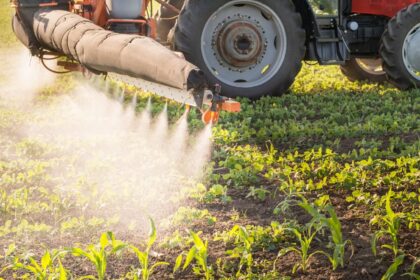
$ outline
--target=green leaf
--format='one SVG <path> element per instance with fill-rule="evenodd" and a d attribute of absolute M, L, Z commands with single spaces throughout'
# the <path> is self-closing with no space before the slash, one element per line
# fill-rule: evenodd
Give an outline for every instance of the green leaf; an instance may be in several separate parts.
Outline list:
<path fill-rule="evenodd" d="M 382 231 L 378 231 L 380 232 L 377 232 L 373 235 L 371 243 L 371 248 L 374 255 L 375 257 L 377 254 L 377 242 L 379 238 L 385 234 L 386 233 Z"/>
<path fill-rule="evenodd" d="M 97 280 L 97 278 L 91 275 L 87 276 L 84 276 L 78 279 L 81 280 L 88 279 L 93 280 Z"/>
<path fill-rule="evenodd" d="M 301 265 L 300 263 L 296 263 L 293 267 L 292 272 L 292 274 L 295 274 L 298 269 Z"/>
<path fill-rule="evenodd" d="M 62 264 L 61 260 L 58 260 L 59 264 L 59 280 L 67 280 L 67 273 Z"/>
<path fill-rule="evenodd" d="M 416 280 L 420 280 L 420 275 L 413 272 L 408 272 L 410 273 L 406 273 L 401 276 L 409 276 L 409 277 L 414 279 Z"/>
<path fill-rule="evenodd" d="M 38 273 L 43 274 L 43 271 L 41 267 L 33 258 L 29 258 L 30 262 L 34 268 L 35 268 Z"/>
<path fill-rule="evenodd" d="M 47 251 L 41 259 L 41 265 L 44 270 L 51 265 L 51 257 L 50 252 Z"/>
<path fill-rule="evenodd" d="M 155 224 L 152 218 L 149 217 L 150 225 L 150 230 L 148 243 L 147 247 L 150 248 L 151 248 L 154 243 L 155 243 L 157 236 Z"/>
<path fill-rule="evenodd" d="M 163 266 L 167 266 L 170 264 L 167 262 L 156 262 L 155 265 L 154 263 L 150 269 L 150 274 L 154 272 L 153 271 L 158 267 Z"/>
<path fill-rule="evenodd" d="M 385 274 L 382 276 L 381 280 L 390 280 L 395 274 L 398 270 L 399 266 L 404 262 L 405 255 L 402 255 L 398 256 L 387 270 Z"/>
<path fill-rule="evenodd" d="M 180 267 L 182 263 L 183 259 L 183 254 L 181 254 L 176 258 L 175 265 L 173 271 L 174 274 Z"/>
<path fill-rule="evenodd" d="M 105 249 L 108 246 L 109 242 L 108 235 L 109 234 L 105 233 L 101 235 L 100 240 L 100 245 L 101 249 Z"/>
<path fill-rule="evenodd" d="M 200 249 L 205 248 L 205 245 L 201 239 L 197 234 L 192 231 L 190 231 L 190 233 L 193 238 L 194 243 L 198 250 L 202 250 Z"/>
<path fill-rule="evenodd" d="M 278 256 L 280 257 L 285 255 L 288 254 L 288 253 L 293 251 L 298 253 L 300 256 L 300 251 L 297 249 L 293 247 L 287 247 L 289 248 L 284 248 L 279 251 Z"/>
<path fill-rule="evenodd" d="M 183 268 L 184 271 L 190 264 L 194 258 L 196 254 L 196 252 L 197 250 L 195 246 L 193 247 L 192 247 L 187 255 Z"/>

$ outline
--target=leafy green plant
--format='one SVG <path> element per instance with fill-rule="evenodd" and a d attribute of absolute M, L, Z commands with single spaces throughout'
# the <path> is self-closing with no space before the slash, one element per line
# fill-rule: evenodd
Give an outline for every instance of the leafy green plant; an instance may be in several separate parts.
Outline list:
<path fill-rule="evenodd" d="M 335 271 L 339 266 L 344 267 L 344 260 L 345 250 L 346 246 L 351 245 L 351 240 L 344 240 L 342 232 L 342 228 L 341 223 L 338 218 L 334 208 L 331 204 L 327 203 L 326 197 L 318 201 L 320 209 L 309 203 L 306 199 L 302 197 L 302 202 L 298 204 L 309 213 L 313 217 L 312 223 L 316 223 L 320 228 L 327 227 L 331 235 L 330 236 L 331 242 L 328 246 L 333 249 L 333 254 L 331 255 L 324 252 L 322 253 L 328 258 L 332 265 Z M 328 217 L 321 212 L 321 209 L 324 209 L 328 213 Z"/>
<path fill-rule="evenodd" d="M 140 267 L 139 271 L 135 274 L 134 279 L 136 280 L 141 278 L 143 280 L 148 280 L 157 267 L 169 265 L 169 263 L 165 262 L 157 262 L 152 265 L 150 263 L 150 255 L 152 247 L 156 240 L 157 236 L 156 229 L 154 221 L 150 217 L 150 232 L 145 251 L 141 251 L 140 249 L 136 247 L 131 245 L 130 247 L 136 255 L 138 259 Z"/>
<path fill-rule="evenodd" d="M 229 231 L 229 236 L 234 239 L 235 248 L 226 252 L 231 258 L 239 258 L 239 263 L 236 275 L 237 279 L 241 277 L 244 266 L 246 266 L 247 277 L 245 278 L 250 278 L 252 275 L 252 268 L 253 262 L 252 247 L 255 241 L 255 238 L 249 234 L 248 230 L 242 226 L 236 225 Z"/>
<path fill-rule="evenodd" d="M 14 270 L 20 270 L 27 271 L 31 278 L 38 280 L 66 280 L 68 277 L 67 273 L 61 262 L 61 257 L 66 254 L 66 251 L 53 250 L 52 252 L 46 251 L 38 263 L 33 257 L 29 257 L 27 262 L 19 259 L 18 257 L 15 259 L 13 264 L 8 267 Z"/>
<path fill-rule="evenodd" d="M 127 247 L 127 245 L 121 241 L 117 240 L 112 232 L 108 232 L 101 235 L 99 244 L 95 245 L 88 245 L 87 249 L 78 248 L 78 247 L 70 248 L 73 255 L 77 257 L 84 257 L 90 261 L 95 266 L 97 277 L 91 275 L 83 277 L 83 279 L 95 279 L 104 280 L 106 275 L 107 264 L 107 260 L 109 255 L 118 253 Z"/>
<path fill-rule="evenodd" d="M 411 267 L 410 271 L 402 275 L 403 276 L 407 276 L 411 278 L 416 280 L 420 280 L 420 275 L 414 271 L 416 271 L 417 264 L 418 265 L 420 262 L 420 258 L 417 258 L 413 263 L 411 266 Z"/>
<path fill-rule="evenodd" d="M 400 251 L 399 246 L 398 237 L 398 233 L 400 229 L 401 221 L 404 216 L 404 213 L 396 213 L 392 210 L 391 206 L 392 190 L 390 189 L 385 197 L 385 215 L 383 216 L 376 217 L 370 222 L 373 224 L 379 224 L 380 230 L 373 235 L 371 244 L 372 250 L 375 256 L 377 253 L 377 243 L 380 238 L 384 236 L 388 236 L 392 242 L 388 244 L 384 244 L 380 247 L 393 251 L 394 257 L 396 257 Z"/>
<path fill-rule="evenodd" d="M 399 256 L 395 258 L 393 262 L 382 277 L 381 276 L 381 280 L 389 280 L 397 273 L 398 269 L 400 266 L 404 261 L 405 255 L 399 255 Z"/>
<path fill-rule="evenodd" d="M 201 210 L 201 209 L 185 207 L 180 207 L 170 218 L 165 221 L 164 225 L 168 227 L 175 225 L 189 225 L 192 223 L 200 221 L 204 221 L 205 222 L 209 225 L 213 225 L 217 222 L 217 218 L 211 215 L 207 209 Z"/>
<path fill-rule="evenodd" d="M 266 200 L 267 196 L 271 193 L 263 187 L 258 187 L 260 188 L 255 187 L 251 186 L 253 187 L 250 187 L 249 191 L 246 197 L 251 197 L 255 199 L 258 199 L 262 201 Z"/>
<path fill-rule="evenodd" d="M 300 230 L 297 228 L 288 228 L 287 230 L 292 232 L 299 243 L 299 245 L 293 245 L 286 248 L 281 249 L 278 254 L 276 261 L 278 258 L 283 256 L 291 252 L 295 252 L 300 258 L 300 262 L 296 263 L 293 268 L 292 271 L 293 274 L 300 269 L 304 272 L 306 272 L 310 263 L 312 257 L 317 254 L 326 254 L 325 252 L 318 250 L 311 253 L 310 250 L 312 242 L 316 235 L 319 229 L 315 228 L 313 223 L 309 223 L 306 227 L 306 229 Z M 273 267 L 275 268 L 276 262 Z"/>
<path fill-rule="evenodd" d="M 205 186 L 202 184 L 198 184 L 194 191 L 190 196 L 197 199 L 201 202 L 210 203 L 214 203 L 215 201 L 219 201 L 224 204 L 232 202 L 232 198 L 227 194 L 228 187 L 223 185 L 217 184 L 216 184 L 212 186 L 207 190 Z"/>
<path fill-rule="evenodd" d="M 213 268 L 208 262 L 208 240 L 204 241 L 200 238 L 199 234 L 189 231 L 193 241 L 193 245 L 189 251 L 186 255 L 185 260 L 183 267 L 183 270 L 186 270 L 194 259 L 197 264 L 198 265 L 193 267 L 193 271 L 196 275 L 203 276 L 207 280 L 213 278 L 214 272 Z M 177 257 L 174 268 L 175 273 L 181 266 L 184 256 L 184 252 Z"/>
<path fill-rule="evenodd" d="M 352 246 L 351 240 L 344 240 L 342 233 L 342 229 L 341 224 L 338 218 L 334 209 L 331 205 L 328 205 L 326 209 L 327 209 L 329 216 L 328 218 L 323 218 L 322 221 L 325 225 L 327 225 L 331 234 L 332 244 L 333 250 L 333 255 L 328 257 L 333 267 L 333 270 L 336 270 L 338 266 L 344 267 L 344 260 L 345 250 L 346 246 L 350 245 Z M 352 254 L 353 256 L 353 251 Z"/>

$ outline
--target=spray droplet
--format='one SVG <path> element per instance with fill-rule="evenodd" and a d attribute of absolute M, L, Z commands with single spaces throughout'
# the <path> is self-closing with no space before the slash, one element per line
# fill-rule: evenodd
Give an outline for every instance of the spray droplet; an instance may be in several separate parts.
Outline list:
<path fill-rule="evenodd" d="M 146 108 L 146 112 L 147 110 L 150 114 L 152 109 L 152 104 L 151 97 L 149 97 L 148 100 Z"/>
<path fill-rule="evenodd" d="M 120 103 L 122 103 L 123 105 L 125 98 L 125 89 L 122 89 L 120 92 L 119 99 L 118 99 Z"/>
<path fill-rule="evenodd" d="M 137 93 L 134 93 L 133 96 L 131 104 L 132 108 L 135 110 L 137 106 Z"/>

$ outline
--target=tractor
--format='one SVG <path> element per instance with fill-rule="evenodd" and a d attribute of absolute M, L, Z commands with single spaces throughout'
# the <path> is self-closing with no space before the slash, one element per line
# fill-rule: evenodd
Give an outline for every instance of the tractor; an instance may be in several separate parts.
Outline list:
<path fill-rule="evenodd" d="M 222 95 L 229 98 L 240 97 L 255 99 L 268 95 L 278 96 L 288 90 L 302 66 L 302 62 L 324 65 L 340 65 L 342 72 L 352 81 L 364 80 L 379 83 L 387 81 L 403 90 L 420 87 L 420 0 L 70 0 L 11 0 L 17 12 L 14 22 L 14 29 L 18 36 L 31 50 L 33 54 L 39 55 L 42 48 L 61 54 L 68 48 L 59 46 L 38 32 L 33 25 L 39 15 L 34 14 L 38 10 L 66 10 L 90 21 L 109 32 L 153 38 L 154 43 L 150 43 L 146 53 L 133 53 L 130 59 L 123 60 L 130 64 L 136 56 L 143 56 L 143 62 L 129 68 L 118 59 L 103 66 L 100 62 L 83 60 L 88 54 L 84 48 L 82 56 L 69 51 L 64 54 L 87 69 L 105 72 L 128 68 L 118 73 L 133 77 L 150 75 L 137 75 L 132 68 L 154 68 L 155 73 L 167 71 L 173 67 L 165 64 L 166 56 L 162 55 L 162 61 L 146 61 L 150 57 L 159 57 L 153 50 L 165 47 L 198 69 L 194 77 L 188 77 L 188 82 L 197 87 L 216 85 Z M 47 23 L 55 22 L 60 17 L 44 18 L 40 22 L 48 29 Z M 164 78 L 157 78 L 159 84 L 165 83 Z M 79 23 L 75 23 L 71 30 L 77 30 Z M 178 73 L 161 76 L 170 78 Z M 101 60 L 112 59 L 104 55 Z M 122 48 L 113 55 L 122 53 Z M 118 68 L 113 65 L 119 61 Z"/>
<path fill-rule="evenodd" d="M 188 60 L 202 69 L 211 82 L 221 84 L 225 95 L 233 97 L 238 96 L 256 98 L 266 95 L 280 95 L 288 89 L 301 69 L 302 61 L 317 62 L 321 65 L 339 64 L 345 76 L 352 81 L 389 82 L 402 90 L 420 86 L 420 0 L 342 0 L 318 1 L 296 0 L 186 0 L 169 0 L 169 3 L 181 10 L 178 15 L 172 9 L 162 6 L 157 22 L 159 38 L 168 41 L 174 49 L 182 52 Z"/>

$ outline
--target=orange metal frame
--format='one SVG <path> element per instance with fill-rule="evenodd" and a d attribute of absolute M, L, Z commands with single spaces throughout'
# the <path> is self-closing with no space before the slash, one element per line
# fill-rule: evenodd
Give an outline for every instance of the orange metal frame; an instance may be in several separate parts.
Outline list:
<path fill-rule="evenodd" d="M 141 19 L 116 19 L 108 18 L 106 9 L 106 5 L 105 0 L 79 0 L 70 8 L 73 12 L 76 5 L 80 5 L 83 7 L 83 11 L 80 15 L 91 20 L 96 24 L 104 28 L 109 28 L 110 25 L 114 23 L 136 23 L 141 26 L 139 35 L 148 36 L 155 38 L 156 30 L 154 19 L 152 17 L 153 11 L 150 11 L 150 15 L 148 15 L 147 10 L 151 0 L 144 0 L 141 10 Z M 85 7 L 91 7 L 91 11 L 86 11 Z"/>

